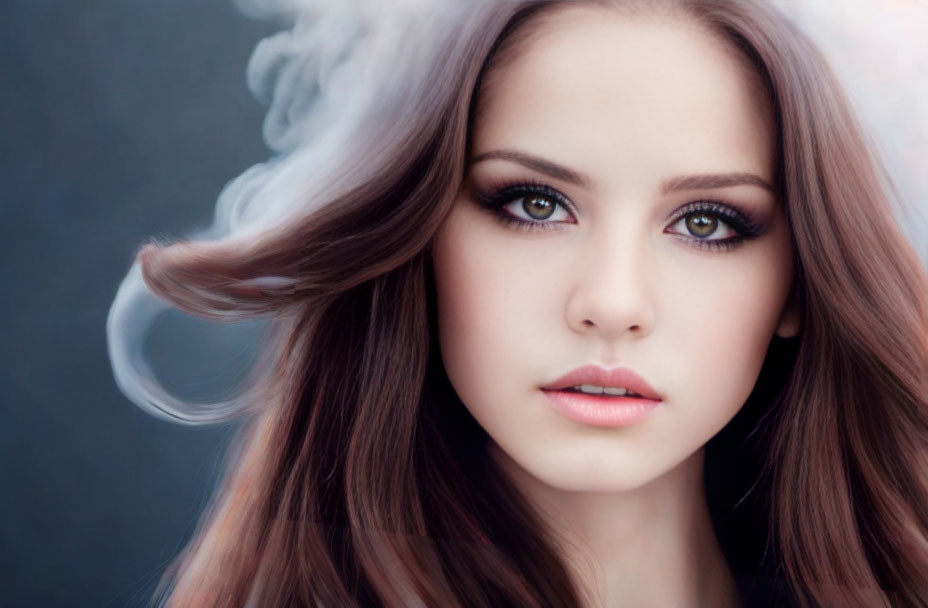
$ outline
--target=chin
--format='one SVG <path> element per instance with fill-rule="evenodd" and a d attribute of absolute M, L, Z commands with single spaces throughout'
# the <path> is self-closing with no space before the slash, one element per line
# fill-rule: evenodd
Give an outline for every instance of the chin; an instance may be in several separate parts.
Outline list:
<path fill-rule="evenodd" d="M 493 451 L 502 470 L 519 485 L 531 487 L 541 486 L 550 490 L 574 493 L 614 493 L 630 491 L 643 487 L 676 468 L 674 464 L 666 466 L 642 457 L 633 462 L 621 463 L 626 459 L 620 456 L 604 456 L 580 458 L 576 452 L 571 455 L 555 453 L 548 458 L 539 457 L 516 460 L 497 446 Z"/>

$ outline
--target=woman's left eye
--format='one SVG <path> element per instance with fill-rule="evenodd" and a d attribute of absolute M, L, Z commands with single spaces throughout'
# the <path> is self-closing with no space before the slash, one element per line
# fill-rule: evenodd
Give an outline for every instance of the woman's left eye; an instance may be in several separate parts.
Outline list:
<path fill-rule="evenodd" d="M 697 247 L 720 250 L 729 249 L 738 245 L 745 241 L 759 236 L 760 230 L 749 218 L 731 206 L 711 201 L 696 201 L 681 209 L 666 231 L 672 234 L 679 235 Z"/>
<path fill-rule="evenodd" d="M 718 216 L 710 213 L 700 211 L 688 213 L 673 224 L 671 232 L 687 235 L 702 240 L 727 240 L 740 234 L 726 222 Z"/>

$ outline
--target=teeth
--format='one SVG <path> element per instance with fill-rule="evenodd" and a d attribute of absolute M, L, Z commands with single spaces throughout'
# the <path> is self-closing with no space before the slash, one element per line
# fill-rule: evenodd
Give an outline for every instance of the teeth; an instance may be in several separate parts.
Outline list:
<path fill-rule="evenodd" d="M 574 387 L 582 392 L 590 394 L 603 394 L 604 388 L 599 386 L 588 384 L 584 384 Z"/>
<path fill-rule="evenodd" d="M 605 387 L 588 384 L 583 384 L 572 387 L 575 390 L 588 394 L 604 394 L 616 396 L 626 396 L 624 395 L 640 396 L 624 388 Z"/>

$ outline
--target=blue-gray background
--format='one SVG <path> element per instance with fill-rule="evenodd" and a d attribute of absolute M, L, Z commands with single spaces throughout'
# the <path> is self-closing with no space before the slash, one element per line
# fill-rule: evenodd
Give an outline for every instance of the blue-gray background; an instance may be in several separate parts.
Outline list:
<path fill-rule="evenodd" d="M 105 348 L 106 312 L 140 242 L 153 235 L 179 237 L 210 222 L 217 194 L 228 180 L 268 155 L 259 135 L 264 108 L 248 94 L 244 68 L 256 41 L 277 29 L 271 24 L 241 17 L 230 0 L 80 0 L 15 0 L 5 3 L 0 23 L 0 203 L 2 207 L 2 332 L 0 348 L 0 606 L 145 606 L 163 569 L 190 537 L 218 476 L 232 427 L 206 429 L 174 426 L 144 414 L 124 398 L 113 381 Z M 185 361 L 174 357 L 169 364 L 183 370 Z"/>

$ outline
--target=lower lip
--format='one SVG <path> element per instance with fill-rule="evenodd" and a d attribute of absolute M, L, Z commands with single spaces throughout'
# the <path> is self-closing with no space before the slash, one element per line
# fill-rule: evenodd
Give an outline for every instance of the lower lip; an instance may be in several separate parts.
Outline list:
<path fill-rule="evenodd" d="M 646 418 L 650 412 L 662 402 L 648 399 L 611 396 L 601 396 L 554 390 L 542 390 L 553 404 L 555 409 L 570 419 L 583 424 L 602 427 L 622 427 L 632 425 Z"/>

